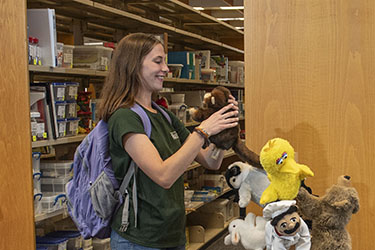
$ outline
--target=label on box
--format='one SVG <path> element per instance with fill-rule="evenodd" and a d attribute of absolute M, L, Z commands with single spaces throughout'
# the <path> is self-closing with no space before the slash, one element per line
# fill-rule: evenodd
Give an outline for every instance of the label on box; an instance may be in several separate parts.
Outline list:
<path fill-rule="evenodd" d="M 69 107 L 69 111 L 68 111 L 70 116 L 73 116 L 75 113 L 77 108 L 76 107 L 75 102 L 74 104 L 70 104 Z"/>
<path fill-rule="evenodd" d="M 65 93 L 65 88 L 57 88 L 57 92 L 56 90 L 57 95 L 57 99 L 64 99 Z"/>
<path fill-rule="evenodd" d="M 56 106 L 58 107 L 57 110 L 57 116 L 60 118 L 65 118 L 65 106 Z"/>
<path fill-rule="evenodd" d="M 70 128 L 70 132 L 74 132 L 78 131 L 78 122 L 72 122 L 69 124 L 71 124 Z"/>

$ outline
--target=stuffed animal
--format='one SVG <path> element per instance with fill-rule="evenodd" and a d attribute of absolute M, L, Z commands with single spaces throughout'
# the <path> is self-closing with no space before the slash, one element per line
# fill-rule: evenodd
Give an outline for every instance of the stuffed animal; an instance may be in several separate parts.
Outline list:
<path fill-rule="evenodd" d="M 359 209 L 359 199 L 358 194 L 355 188 L 350 186 L 350 176 L 340 176 L 338 179 L 338 183 L 334 185 L 327 190 L 325 195 L 321 197 L 317 197 L 308 193 L 305 189 L 301 187 L 297 196 L 296 199 L 301 215 L 312 220 L 312 227 L 311 231 L 312 241 L 312 245 L 311 249 L 340 250 L 348 250 L 352 249 L 351 244 L 351 237 L 345 228 L 351 218 L 352 214 L 357 213 Z"/>
<path fill-rule="evenodd" d="M 297 211 L 296 200 L 282 200 L 284 201 L 273 202 L 268 204 L 263 210 L 263 215 L 268 221 L 265 228 L 266 236 L 266 242 L 267 250 L 284 250 L 288 249 L 294 245 L 296 250 L 310 250 L 311 244 L 311 239 L 308 227 L 307 225 L 299 215 Z"/>
<path fill-rule="evenodd" d="M 294 150 L 287 140 L 279 138 L 275 138 L 268 141 L 262 149 L 260 155 L 260 160 L 263 167 L 267 173 L 271 183 L 263 193 L 260 200 L 261 205 L 278 200 L 292 200 L 297 196 L 302 180 L 309 176 L 314 176 L 313 172 L 305 165 L 296 163 L 294 156 Z"/>
<path fill-rule="evenodd" d="M 227 150 L 232 148 L 239 157 L 243 161 L 247 162 L 253 166 L 258 168 L 262 168 L 259 161 L 259 156 L 255 153 L 247 148 L 245 144 L 241 141 L 240 136 L 240 130 L 239 126 L 235 126 L 237 127 L 229 128 L 224 130 L 218 134 L 209 137 L 210 142 L 216 145 L 217 148 Z M 211 93 L 206 94 L 204 100 L 203 107 L 196 109 L 192 116 L 193 119 L 198 122 L 201 122 L 220 109 L 228 104 L 228 100 L 231 93 L 226 87 L 218 86 L 211 91 Z"/>
<path fill-rule="evenodd" d="M 248 213 L 244 220 L 240 219 L 236 219 L 232 221 L 229 225 L 228 229 L 229 233 L 224 239 L 224 245 L 236 245 L 240 242 L 245 249 L 259 250 L 263 250 L 266 244 L 265 241 L 265 228 L 266 220 L 260 216 L 256 216 L 252 213 Z"/>
<path fill-rule="evenodd" d="M 260 198 L 264 190 L 268 187 L 270 183 L 267 176 L 266 172 L 262 169 L 255 168 L 248 164 L 240 161 L 230 164 L 225 174 L 225 177 L 228 184 L 232 189 L 238 189 L 239 199 L 239 207 L 243 208 L 247 206 L 251 199 L 257 204 L 263 207 L 260 203 Z"/>

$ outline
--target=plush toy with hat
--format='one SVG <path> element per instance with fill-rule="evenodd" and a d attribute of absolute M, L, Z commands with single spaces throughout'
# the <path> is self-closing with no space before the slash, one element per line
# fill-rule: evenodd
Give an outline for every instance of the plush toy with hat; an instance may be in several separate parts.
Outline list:
<path fill-rule="evenodd" d="M 278 200 L 292 200 L 297 196 L 302 179 L 303 181 L 306 177 L 315 176 L 308 166 L 296 162 L 294 158 L 294 149 L 287 140 L 279 138 L 275 138 L 268 141 L 261 150 L 260 157 L 261 164 L 267 173 L 271 183 L 263 193 L 261 197 L 260 203 L 264 204 Z"/>
<path fill-rule="evenodd" d="M 273 202 L 268 204 L 263 210 L 263 216 L 267 221 L 265 229 L 266 235 L 266 242 L 267 250 L 284 250 L 288 249 L 294 245 L 296 250 L 309 250 L 311 246 L 310 235 L 308 227 L 301 217 L 299 215 L 297 211 L 296 200 L 282 200 L 284 201 Z"/>
<path fill-rule="evenodd" d="M 333 185 L 327 190 L 325 195 L 321 197 L 316 197 L 301 187 L 296 199 L 300 210 L 301 215 L 312 220 L 312 227 L 311 231 L 312 241 L 312 245 L 311 249 L 340 250 L 348 250 L 352 249 L 351 244 L 351 238 L 345 227 L 351 218 L 352 214 L 357 213 L 359 209 L 359 199 L 358 194 L 355 188 L 351 187 L 350 178 L 349 176 L 339 176 L 337 184 Z"/>
<path fill-rule="evenodd" d="M 256 216 L 252 213 L 248 213 L 244 220 L 240 219 L 233 220 L 228 227 L 229 234 L 224 239 L 224 245 L 236 245 L 240 242 L 245 249 L 258 250 L 263 250 L 265 246 L 265 228 L 266 220 L 260 216 Z"/>
<path fill-rule="evenodd" d="M 256 168 L 244 162 L 238 161 L 230 164 L 225 174 L 226 181 L 229 186 L 234 189 L 238 189 L 239 199 L 239 207 L 243 208 L 247 206 L 251 200 L 262 207 L 264 206 L 260 202 L 260 198 L 265 189 L 270 185 L 266 172 L 262 169 Z"/>

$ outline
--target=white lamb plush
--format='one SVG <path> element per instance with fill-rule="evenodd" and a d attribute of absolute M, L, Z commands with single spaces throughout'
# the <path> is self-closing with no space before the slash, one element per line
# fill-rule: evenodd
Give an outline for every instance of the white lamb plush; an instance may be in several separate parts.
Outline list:
<path fill-rule="evenodd" d="M 256 168 L 244 162 L 239 161 L 231 164 L 228 168 L 225 174 L 226 180 L 229 186 L 234 189 L 239 189 L 239 206 L 242 208 L 246 207 L 249 203 L 251 199 L 257 204 L 262 207 L 265 205 L 260 204 L 260 198 L 263 192 L 270 184 L 267 174 L 263 169 Z"/>
<path fill-rule="evenodd" d="M 261 216 L 256 216 L 252 213 L 248 213 L 244 220 L 240 219 L 233 220 L 229 225 L 228 229 L 229 233 L 224 239 L 224 245 L 236 245 L 240 242 L 245 249 L 254 250 L 262 250 L 266 247 L 265 236 L 265 231 L 266 219 Z"/>

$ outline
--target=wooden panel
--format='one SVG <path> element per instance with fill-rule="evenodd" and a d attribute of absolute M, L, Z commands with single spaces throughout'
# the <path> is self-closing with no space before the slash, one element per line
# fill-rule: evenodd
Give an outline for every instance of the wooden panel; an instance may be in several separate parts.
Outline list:
<path fill-rule="evenodd" d="M 307 182 L 316 194 L 323 195 L 326 189 L 334 183 L 338 175 L 345 174 L 350 175 L 361 199 L 359 213 L 353 216 L 348 226 L 353 242 L 353 249 L 372 249 L 372 226 L 375 222 L 373 214 L 375 193 L 373 164 L 375 160 L 374 150 L 375 146 L 375 112 L 375 49 L 375 2 L 371 0 L 351 0 L 347 1 L 333 0 L 247 0 L 245 4 L 245 70 L 246 132 L 247 143 L 249 147 L 259 152 L 268 139 L 275 137 L 282 137 L 290 141 L 298 153 L 299 162 L 307 164 L 315 173 L 315 177 L 309 178 Z"/>
<path fill-rule="evenodd" d="M 0 36 L 0 80 L 0 167 L 0 228 L 1 234 L 0 249 L 19 249 L 30 250 L 35 249 L 34 216 L 33 211 L 31 153 L 31 146 L 28 79 L 27 65 L 26 22 L 26 1 L 20 0 L 2 0 L 0 7 L 0 25 L 1 29 Z"/>

